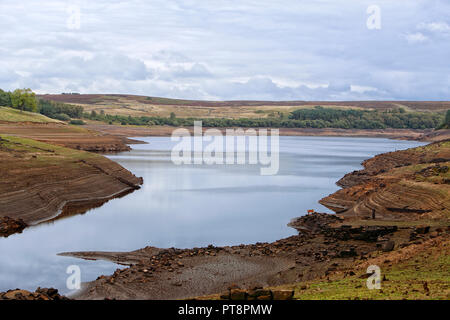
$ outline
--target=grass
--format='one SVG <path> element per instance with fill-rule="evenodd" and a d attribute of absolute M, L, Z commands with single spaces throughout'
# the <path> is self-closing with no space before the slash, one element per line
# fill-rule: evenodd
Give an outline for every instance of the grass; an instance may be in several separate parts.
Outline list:
<path fill-rule="evenodd" d="M 38 113 L 23 111 L 7 107 L 0 107 L 0 121 L 13 122 L 26 122 L 47 123 L 51 122 L 56 123 L 60 123 L 60 121 L 52 119 Z"/>
<path fill-rule="evenodd" d="M 446 300 L 450 299 L 450 273 L 448 269 L 450 260 L 448 244 L 446 248 L 435 248 L 431 251 L 423 252 L 404 262 L 391 266 L 381 266 L 381 278 L 386 277 L 381 283 L 381 290 L 369 290 L 366 285 L 367 278 L 362 279 L 360 273 L 353 276 L 332 278 L 329 280 L 319 280 L 278 287 L 285 289 L 294 289 L 295 293 L 294 298 L 301 300 L 353 300 L 357 299 L 384 300 L 418 299 L 427 299 Z M 428 290 L 425 289 L 425 282 Z"/>
<path fill-rule="evenodd" d="M 97 157 L 99 157 L 99 155 L 87 152 L 40 142 L 35 140 L 14 136 L 4 135 L 0 135 L 0 150 L 13 151 L 36 156 L 29 163 L 30 167 L 34 167 L 40 163 L 45 166 L 46 165 L 56 164 L 65 161 L 76 162 L 80 160 L 85 160 Z"/>

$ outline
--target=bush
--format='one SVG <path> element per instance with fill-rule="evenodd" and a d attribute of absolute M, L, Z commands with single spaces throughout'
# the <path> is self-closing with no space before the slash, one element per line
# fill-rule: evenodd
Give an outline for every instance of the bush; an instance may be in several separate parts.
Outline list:
<path fill-rule="evenodd" d="M 69 123 L 73 125 L 84 125 L 86 124 L 83 120 L 79 119 L 73 119 L 75 120 L 71 120 Z"/>
<path fill-rule="evenodd" d="M 69 121 L 70 119 L 70 118 L 67 114 L 61 113 L 57 114 L 54 114 L 52 118 L 63 121 Z"/>
<path fill-rule="evenodd" d="M 64 114 L 72 118 L 81 118 L 83 115 L 83 107 L 63 103 L 40 99 L 38 102 L 38 108 L 40 113 L 49 117 L 57 119 L 56 116 L 58 114 Z"/>

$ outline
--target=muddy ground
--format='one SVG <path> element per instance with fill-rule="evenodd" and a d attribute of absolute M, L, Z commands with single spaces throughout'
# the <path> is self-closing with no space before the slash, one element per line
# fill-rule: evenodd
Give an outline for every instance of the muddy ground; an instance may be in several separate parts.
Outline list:
<path fill-rule="evenodd" d="M 280 128 L 278 133 L 282 136 L 319 136 L 342 137 L 361 137 L 384 138 L 407 140 L 432 141 L 439 141 L 450 137 L 450 130 L 441 130 L 437 132 L 430 130 L 398 129 L 375 129 L 371 130 L 367 129 L 344 129 L 326 128 L 322 129 L 308 128 Z M 150 127 L 140 126 L 128 126 L 110 125 L 91 122 L 85 127 L 91 130 L 100 132 L 106 135 L 110 135 L 122 137 L 157 136 L 170 136 L 177 127 L 165 126 L 154 126 Z M 214 128 L 224 132 L 224 128 Z M 193 128 L 187 128 L 192 134 Z M 209 128 L 203 128 L 204 132 Z"/>
<path fill-rule="evenodd" d="M 326 277 L 338 271 L 351 274 L 355 267 L 367 261 L 372 253 L 386 252 L 423 243 L 431 238 L 449 239 L 449 228 L 432 227 L 424 234 L 417 235 L 418 227 L 388 227 L 384 226 L 356 227 L 349 227 L 332 215 L 315 213 L 299 218 L 291 225 L 299 230 L 299 234 L 273 243 L 260 243 L 228 247 L 213 247 L 186 249 L 161 249 L 150 247 L 131 252 L 89 252 L 63 253 L 63 255 L 87 259 L 103 259 L 130 266 L 128 268 L 118 269 L 112 276 L 101 276 L 95 281 L 84 284 L 82 292 L 72 298 L 82 299 L 184 299 L 223 293 L 232 288 L 240 288 L 248 290 L 254 288 L 272 287 L 285 284 L 305 282 Z"/>

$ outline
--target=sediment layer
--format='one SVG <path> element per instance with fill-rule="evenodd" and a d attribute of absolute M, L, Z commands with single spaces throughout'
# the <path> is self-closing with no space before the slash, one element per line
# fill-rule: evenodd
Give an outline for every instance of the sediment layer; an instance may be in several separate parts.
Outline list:
<path fill-rule="evenodd" d="M 0 142 L 0 171 L 2 178 L 2 183 L 0 187 L 0 217 L 9 217 L 15 220 L 21 220 L 28 225 L 36 224 L 54 218 L 59 215 L 67 204 L 104 201 L 128 191 L 137 189 L 143 181 L 118 164 L 102 156 L 82 151 L 73 150 L 32 140 L 8 136 L 2 136 Z"/>
<path fill-rule="evenodd" d="M 446 140 L 422 147 L 382 154 L 363 162 L 364 169 L 347 174 L 337 183 L 344 188 L 320 200 L 320 203 L 333 210 L 340 215 L 347 217 L 354 217 L 371 219 L 373 214 L 379 219 L 391 220 L 442 219 L 449 219 L 450 211 L 450 141 Z"/>

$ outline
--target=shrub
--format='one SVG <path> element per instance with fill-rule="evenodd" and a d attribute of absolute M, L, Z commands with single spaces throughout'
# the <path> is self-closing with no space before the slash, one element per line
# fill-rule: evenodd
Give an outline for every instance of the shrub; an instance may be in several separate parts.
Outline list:
<path fill-rule="evenodd" d="M 67 114 L 61 113 L 57 114 L 56 114 L 52 117 L 55 119 L 63 121 L 69 121 L 70 119 L 70 118 Z"/>
<path fill-rule="evenodd" d="M 83 120 L 79 119 L 73 119 L 75 120 L 71 120 L 69 123 L 73 125 L 84 125 L 86 124 Z"/>

